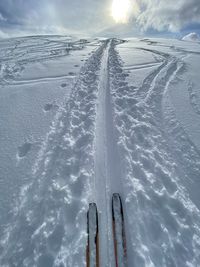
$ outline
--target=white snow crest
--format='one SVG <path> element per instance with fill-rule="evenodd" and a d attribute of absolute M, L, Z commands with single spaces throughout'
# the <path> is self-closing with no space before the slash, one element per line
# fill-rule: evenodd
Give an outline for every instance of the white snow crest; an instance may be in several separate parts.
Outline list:
<path fill-rule="evenodd" d="M 190 33 L 186 35 L 182 38 L 183 41 L 187 41 L 196 42 L 200 42 L 200 38 L 198 34 L 194 32 L 193 32 L 191 33 Z"/>

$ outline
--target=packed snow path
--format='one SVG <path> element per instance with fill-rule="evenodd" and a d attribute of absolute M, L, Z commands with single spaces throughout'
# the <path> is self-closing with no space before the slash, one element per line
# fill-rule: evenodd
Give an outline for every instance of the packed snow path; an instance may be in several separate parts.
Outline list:
<path fill-rule="evenodd" d="M 96 202 L 99 214 L 100 248 L 100 267 L 114 267 L 114 257 L 111 214 L 111 197 L 114 192 L 120 193 L 123 201 L 127 242 L 128 267 L 166 267 L 183 267 L 198 266 L 200 259 L 200 206 L 199 197 L 200 153 L 198 148 L 180 124 L 170 100 L 169 91 L 171 87 L 176 86 L 182 81 L 186 71 L 184 59 L 188 53 L 181 50 L 179 57 L 168 52 L 162 52 L 159 46 L 154 49 L 144 45 L 135 47 L 134 51 L 153 55 L 156 62 L 126 68 L 120 57 L 126 44 L 119 40 L 114 39 L 101 42 L 100 46 L 95 50 L 82 67 L 65 106 L 60 108 L 44 141 L 33 168 L 33 183 L 23 188 L 23 197 L 11 223 L 9 224 L 1 241 L 0 265 L 4 266 L 75 267 L 85 266 L 87 235 L 86 216 L 89 203 Z M 135 87 L 127 83 L 130 69 L 148 68 L 155 67 L 145 78 L 139 87 Z M 193 96 L 194 86 L 189 84 L 190 102 L 198 117 L 198 98 Z"/>

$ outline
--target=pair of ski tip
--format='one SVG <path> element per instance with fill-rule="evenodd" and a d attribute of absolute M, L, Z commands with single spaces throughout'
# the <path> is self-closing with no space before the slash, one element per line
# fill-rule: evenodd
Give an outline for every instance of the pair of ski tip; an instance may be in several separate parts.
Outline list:
<path fill-rule="evenodd" d="M 117 201 L 120 205 L 121 210 L 120 208 L 120 210 L 123 216 L 123 212 L 122 201 L 119 193 L 114 193 L 112 197 L 112 209 L 113 211 L 114 202 L 117 203 Z M 97 207 L 96 203 L 90 203 L 89 206 L 88 213 L 90 209 L 95 209 L 97 213 Z"/>
<path fill-rule="evenodd" d="M 126 267 L 126 256 L 127 258 L 126 249 L 126 241 L 125 234 L 124 219 L 122 201 L 119 193 L 114 193 L 112 197 L 112 218 L 113 234 L 113 238 L 115 258 L 116 267 Z M 99 260 L 99 233 L 98 216 L 98 212 L 96 203 L 90 203 L 89 208 L 87 214 L 87 231 L 88 237 L 86 253 L 86 267 L 100 267 Z M 120 236 L 119 233 L 119 228 L 120 230 Z"/>

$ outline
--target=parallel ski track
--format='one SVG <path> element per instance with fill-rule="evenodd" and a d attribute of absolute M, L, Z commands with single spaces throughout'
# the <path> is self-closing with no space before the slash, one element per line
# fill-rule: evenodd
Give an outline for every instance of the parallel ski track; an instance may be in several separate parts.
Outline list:
<path fill-rule="evenodd" d="M 112 194 L 116 192 L 118 193 L 122 193 L 122 177 L 121 166 L 116 137 L 116 130 L 114 126 L 113 115 L 113 105 L 110 93 L 110 69 L 113 67 L 110 63 L 110 50 L 116 45 L 111 39 L 102 59 L 102 64 L 100 74 L 99 92 L 98 94 L 96 115 L 97 113 L 96 121 L 95 144 L 94 150 L 95 152 L 95 193 L 94 198 L 97 205 L 100 216 L 99 225 L 100 223 L 100 266 L 115 266 L 113 241 L 112 224 L 112 217 L 111 202 Z"/>
<path fill-rule="evenodd" d="M 109 259 L 110 243 L 109 241 L 110 237 L 108 229 L 109 229 L 109 220 L 108 222 L 109 214 L 109 208 L 108 210 L 109 200 L 108 192 L 109 188 L 109 182 L 107 174 L 107 159 L 106 136 L 106 121 L 107 117 L 106 110 L 106 92 L 109 88 L 108 65 L 108 57 L 110 42 L 107 48 L 101 62 L 100 80 L 98 96 L 96 110 L 95 145 L 94 149 L 95 163 L 95 181 L 94 200 L 97 204 L 99 215 L 99 222 L 100 244 L 100 266 L 108 266 Z"/>

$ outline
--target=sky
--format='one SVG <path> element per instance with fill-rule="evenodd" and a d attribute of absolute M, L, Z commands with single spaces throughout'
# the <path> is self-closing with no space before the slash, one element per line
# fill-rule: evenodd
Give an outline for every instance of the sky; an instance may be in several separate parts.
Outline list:
<path fill-rule="evenodd" d="M 112 33 L 112 29 L 122 28 L 125 32 L 127 29 L 134 34 L 139 33 L 174 33 L 184 31 L 200 31 L 200 0 L 111 0 L 0 0 L 0 37 L 5 37 L 15 35 L 38 34 L 77 34 L 81 33 L 86 34 L 96 34 L 108 31 Z M 125 3 L 130 6 L 124 12 L 127 14 L 118 14 L 124 7 Z M 118 19 L 121 15 L 121 21 L 113 16 L 113 2 L 115 2 L 115 16 L 117 13 Z"/>

